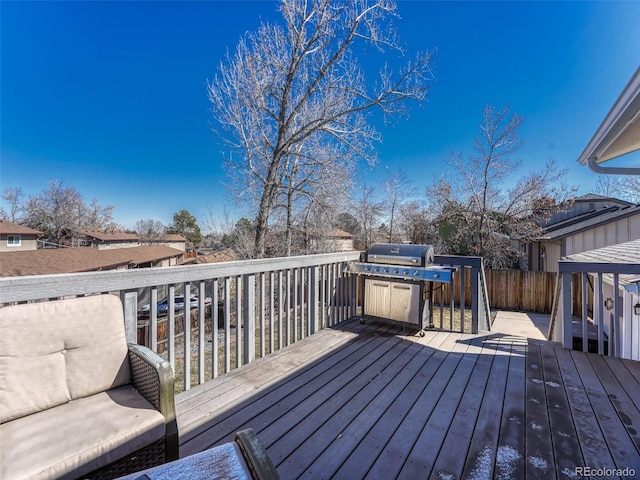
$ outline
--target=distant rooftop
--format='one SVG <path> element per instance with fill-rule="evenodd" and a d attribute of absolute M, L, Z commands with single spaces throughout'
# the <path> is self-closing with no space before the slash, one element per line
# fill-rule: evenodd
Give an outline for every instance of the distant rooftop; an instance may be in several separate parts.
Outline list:
<path fill-rule="evenodd" d="M 99 250 L 91 248 L 64 248 L 9 252 L 0 252 L 0 273 L 1 277 L 84 272 L 88 271 L 109 270 L 132 265 L 139 265 L 184 255 L 184 251 L 161 245 L 103 250 Z"/>
<path fill-rule="evenodd" d="M 38 236 L 43 234 L 43 232 L 24 226 L 10 222 L 6 221 L 0 220 L 0 234 L 5 235 L 9 235 L 13 234 L 18 235 L 36 235 Z"/>

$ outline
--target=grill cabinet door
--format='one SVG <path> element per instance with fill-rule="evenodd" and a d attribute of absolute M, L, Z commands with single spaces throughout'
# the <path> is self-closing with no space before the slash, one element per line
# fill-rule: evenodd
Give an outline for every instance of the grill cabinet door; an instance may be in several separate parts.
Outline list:
<path fill-rule="evenodd" d="M 384 318 L 389 318 L 390 312 L 390 304 L 391 282 L 374 279 L 365 279 L 365 289 L 364 310 L 364 314 Z"/>
<path fill-rule="evenodd" d="M 415 284 L 391 283 L 390 308 L 390 314 L 389 318 L 393 320 L 411 323 L 419 325 L 419 306 L 420 286 Z"/>

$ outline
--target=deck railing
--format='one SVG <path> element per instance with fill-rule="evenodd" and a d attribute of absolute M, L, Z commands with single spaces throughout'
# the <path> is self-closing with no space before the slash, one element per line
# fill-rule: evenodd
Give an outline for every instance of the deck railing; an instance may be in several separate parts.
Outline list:
<path fill-rule="evenodd" d="M 640 264 L 579 262 L 570 260 L 559 261 L 559 269 L 549 332 L 549 338 L 562 343 L 565 348 L 636 360 L 640 360 L 640 316 L 635 313 L 634 307 L 639 301 L 638 284 L 634 279 L 640 279 Z"/>
<path fill-rule="evenodd" d="M 341 322 L 359 313 L 362 299 L 357 278 L 346 272 L 346 262 L 359 259 L 359 251 L 292 257 L 228 262 L 224 263 L 52 275 L 0 278 L 0 304 L 45 300 L 102 293 L 115 293 L 121 297 L 123 303 L 127 341 L 145 344 L 168 359 L 174 368 L 178 390 L 185 390 L 300 340 L 324 328 Z M 491 328 L 482 260 L 476 257 L 437 256 L 437 263 L 459 267 L 452 283 L 447 286 L 448 304 L 444 304 L 444 289 L 440 290 L 439 301 L 432 307 L 441 314 L 436 327 L 453 330 L 453 316 L 457 315 L 456 329 L 473 333 Z M 197 305 L 176 310 L 176 297 L 181 296 L 188 300 L 192 294 L 198 298 Z M 470 295 L 465 298 L 465 278 L 470 274 L 472 279 Z M 453 290 L 458 289 L 460 301 L 454 314 Z M 158 302 L 166 298 L 168 305 L 164 310 L 158 308 Z M 448 322 L 443 322 L 445 308 L 450 312 Z M 148 310 L 141 309 L 147 303 Z"/>

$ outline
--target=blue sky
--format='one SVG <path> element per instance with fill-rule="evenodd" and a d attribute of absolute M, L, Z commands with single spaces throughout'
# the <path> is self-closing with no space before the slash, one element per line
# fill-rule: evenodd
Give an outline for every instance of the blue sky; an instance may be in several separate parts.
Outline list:
<path fill-rule="evenodd" d="M 220 215 L 225 205 L 232 214 L 237 213 L 225 196 L 221 147 L 210 129 L 211 118 L 205 82 L 213 77 L 227 49 L 233 50 L 243 32 L 255 30 L 261 20 L 279 20 L 275 1 L 123 2 L 1 2 L 0 7 L 1 34 L 0 71 L 0 188 L 21 187 L 29 196 L 41 192 L 52 178 L 76 187 L 89 203 L 94 197 L 101 205 L 115 205 L 114 220 L 130 229 L 138 219 L 153 218 L 169 224 L 175 211 L 186 208 L 201 221 L 210 203 Z M 385 169 L 400 167 L 411 172 L 415 187 L 422 191 L 442 170 L 450 151 L 470 152 L 484 105 L 507 106 L 527 119 L 520 131 L 525 143 L 517 156 L 523 160 L 523 174 L 555 158 L 559 165 L 570 170 L 569 180 L 582 194 L 593 190 L 597 176 L 575 162 L 640 62 L 640 2 L 437 2 L 400 0 L 397 7 L 402 18 L 395 23 L 408 52 L 435 49 L 436 81 L 423 107 L 414 106 L 409 117 L 381 130 L 383 139 L 378 152 L 379 165 L 374 171 L 363 167 L 361 179 L 373 185 L 383 179 Z M 614 163 L 620 166 L 639 162 L 640 157 L 635 154 Z"/>

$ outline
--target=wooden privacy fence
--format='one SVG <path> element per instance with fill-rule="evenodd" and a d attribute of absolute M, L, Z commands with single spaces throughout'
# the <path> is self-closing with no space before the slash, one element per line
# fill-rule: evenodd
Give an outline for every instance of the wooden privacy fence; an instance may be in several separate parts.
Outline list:
<path fill-rule="evenodd" d="M 489 304 L 492 309 L 524 311 L 539 313 L 551 313 L 552 308 L 556 274 L 551 272 L 542 272 L 511 270 L 497 270 L 485 269 L 485 275 Z M 471 296 L 471 275 L 465 275 L 465 305 L 469 307 Z M 454 303 L 459 306 L 460 300 L 460 286 L 457 280 L 454 284 Z M 450 303 L 449 288 L 444 288 L 443 302 L 446 306 Z M 440 304 L 440 293 L 437 289 L 434 296 L 434 304 Z"/>

